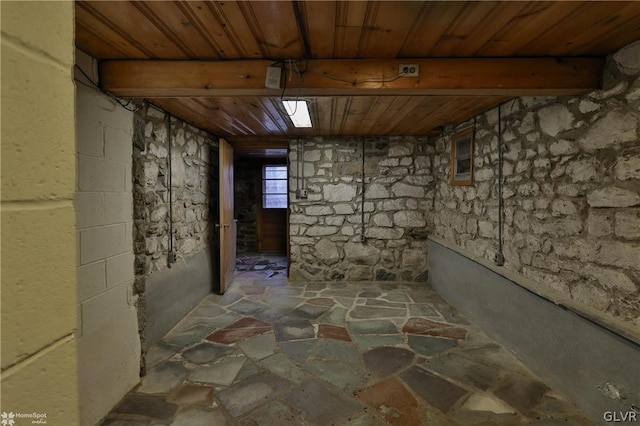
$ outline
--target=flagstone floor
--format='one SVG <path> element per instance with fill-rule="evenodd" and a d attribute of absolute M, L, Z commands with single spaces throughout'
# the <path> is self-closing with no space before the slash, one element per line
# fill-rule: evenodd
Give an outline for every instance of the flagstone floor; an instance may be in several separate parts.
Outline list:
<path fill-rule="evenodd" d="M 102 424 L 107 426 L 162 425 L 276 425 L 403 425 L 587 425 L 591 424 L 568 402 L 533 375 L 511 354 L 468 321 L 425 284 L 403 283 L 286 283 L 286 262 L 282 258 L 241 256 L 234 281 L 224 296 L 209 295 L 180 323 L 147 353 L 148 372 L 139 385 L 117 405 Z"/>

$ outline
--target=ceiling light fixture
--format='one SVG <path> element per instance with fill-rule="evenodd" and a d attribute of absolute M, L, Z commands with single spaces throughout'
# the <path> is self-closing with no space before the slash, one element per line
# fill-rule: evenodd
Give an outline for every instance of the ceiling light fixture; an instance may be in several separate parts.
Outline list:
<path fill-rule="evenodd" d="M 312 127 L 311 119 L 309 113 L 307 102 L 303 100 L 284 100 L 282 101 L 286 111 L 293 123 L 296 128 L 308 128 Z"/>

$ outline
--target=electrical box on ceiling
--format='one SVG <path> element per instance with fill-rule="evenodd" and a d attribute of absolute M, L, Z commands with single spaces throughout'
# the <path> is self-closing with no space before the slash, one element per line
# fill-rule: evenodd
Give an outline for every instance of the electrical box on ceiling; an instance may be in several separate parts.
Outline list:
<path fill-rule="evenodd" d="M 271 66 L 267 68 L 266 79 L 265 83 L 265 87 L 271 89 L 281 89 L 281 77 L 282 69 L 278 67 Z"/>

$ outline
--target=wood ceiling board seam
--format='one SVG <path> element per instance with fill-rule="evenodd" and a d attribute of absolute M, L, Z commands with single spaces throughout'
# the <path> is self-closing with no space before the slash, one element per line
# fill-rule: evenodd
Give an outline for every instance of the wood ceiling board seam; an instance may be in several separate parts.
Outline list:
<path fill-rule="evenodd" d="M 236 46 L 241 57 L 252 58 L 266 57 L 265 53 L 259 44 L 253 27 L 249 25 L 247 18 L 247 13 L 241 3 L 235 1 L 231 2 L 226 1 L 224 2 L 206 2 L 209 9 L 219 18 L 220 24 L 224 26 L 225 32 L 235 47 Z M 242 37 L 246 34 L 251 37 Z"/>
<path fill-rule="evenodd" d="M 90 7 L 94 14 L 98 14 L 107 22 L 109 27 L 114 31 L 147 54 L 149 58 L 158 59 L 185 59 L 186 57 L 183 52 L 154 25 L 133 3 L 128 1 L 119 1 L 117 2 L 92 2 Z"/>
<path fill-rule="evenodd" d="M 337 29 L 336 22 L 336 2 L 305 1 L 307 2 L 301 2 L 301 9 L 304 23 L 309 40 L 310 48 L 313 58 L 334 58 L 336 49 L 336 33 Z M 327 36 L 325 32 L 329 33 Z"/>
<path fill-rule="evenodd" d="M 301 39 L 295 17 L 292 4 L 291 2 L 275 2 L 251 2 L 245 3 L 251 10 L 250 14 L 252 21 L 249 25 L 254 25 L 260 29 L 260 34 L 263 38 L 258 38 L 258 43 L 263 45 L 266 49 L 267 57 L 275 59 L 296 58 L 303 58 L 303 49 L 301 43 Z"/>
<path fill-rule="evenodd" d="M 99 60 L 106 57 L 117 59 L 127 59 L 131 57 L 131 53 L 127 53 L 115 44 L 108 46 L 96 43 L 96 38 L 102 38 L 99 34 L 95 33 L 95 28 L 87 28 L 81 23 L 76 23 L 76 29 L 80 28 L 83 31 L 76 35 L 75 43 L 77 48 L 92 57 Z M 143 52 L 136 53 L 139 55 L 136 59 L 141 59 L 146 57 Z M 87 37 L 87 35 L 91 35 L 93 37 Z"/>
<path fill-rule="evenodd" d="M 124 32 L 118 29 L 114 29 L 110 24 L 110 21 L 103 15 L 92 7 L 89 2 L 81 1 L 83 2 L 78 1 L 76 4 L 76 16 L 82 17 L 84 12 L 86 18 L 94 20 L 94 25 L 88 25 L 92 32 L 101 38 L 101 40 L 110 40 L 106 33 L 102 30 L 102 35 L 95 33 L 96 28 L 105 27 L 109 33 L 113 33 L 114 35 L 137 51 L 133 54 L 139 53 L 140 59 L 152 57 L 151 52 L 147 51 L 144 47 L 133 40 Z M 111 45 L 118 45 L 119 43 L 110 42 Z M 84 26 L 80 25 L 80 29 Z M 93 52 L 85 52 L 90 54 Z"/>
<path fill-rule="evenodd" d="M 438 57 L 451 57 L 454 50 L 459 46 L 465 44 L 471 33 L 479 26 L 483 26 L 486 32 L 495 31 L 494 27 L 488 28 L 482 23 L 487 20 L 485 18 L 495 6 L 495 2 L 473 2 L 465 5 L 463 10 L 454 20 L 447 29 L 441 36 L 429 53 L 429 56 Z"/>
<path fill-rule="evenodd" d="M 339 2 L 336 13 L 336 47 L 335 58 L 358 58 L 358 48 L 359 42 L 362 36 L 364 22 L 367 11 L 368 4 L 364 2 Z"/>
<path fill-rule="evenodd" d="M 277 125 L 281 133 L 285 133 L 290 129 L 284 117 L 285 111 L 277 106 L 276 102 L 280 102 L 279 98 L 276 100 L 272 98 L 266 98 L 257 98 L 263 106 L 268 114 L 271 118 Z"/>
<path fill-rule="evenodd" d="M 470 57 L 474 55 L 492 38 L 513 19 L 525 9 L 527 4 L 526 2 L 508 2 L 506 3 L 496 2 L 488 17 L 485 21 L 493 22 L 490 30 L 484 22 L 478 22 L 478 24 L 469 34 L 464 43 L 459 43 L 457 47 L 453 51 L 451 56 L 458 57 Z"/>
<path fill-rule="evenodd" d="M 534 1 L 529 2 L 523 13 L 518 15 L 510 22 L 484 46 L 475 53 L 482 56 L 496 57 L 515 56 L 527 56 L 523 49 L 526 44 L 530 43 L 538 36 L 551 30 L 557 21 L 565 19 L 581 5 L 576 2 L 539 2 Z M 530 28 L 527 33 L 523 28 Z"/>
<path fill-rule="evenodd" d="M 610 2 L 605 2 L 605 5 L 601 2 L 587 2 L 582 4 L 564 19 L 555 21 L 554 25 L 547 31 L 534 38 L 527 44 L 522 47 L 522 51 L 532 56 L 544 55 L 549 50 L 547 46 L 556 46 L 555 50 L 568 51 L 564 49 L 559 49 L 556 47 L 570 36 L 574 36 L 579 33 L 585 28 L 590 28 L 590 24 L 593 16 L 599 16 L 601 8 L 605 7 L 602 12 L 607 13 L 610 7 Z M 597 14 L 593 15 L 596 10 Z"/>
<path fill-rule="evenodd" d="M 199 2 L 178 2 L 177 7 L 185 17 L 207 47 L 209 51 L 214 53 L 216 58 L 238 58 L 242 56 L 237 54 L 231 54 L 218 42 L 209 29 L 212 21 L 217 22 L 216 18 L 210 10 L 207 3 L 200 4 Z M 192 59 L 204 59 L 203 55 L 194 55 Z M 209 12 L 209 18 L 206 25 L 204 21 L 206 12 Z M 221 30 L 219 23 L 216 29 Z M 235 50 L 235 46 L 230 42 L 233 49 Z M 197 8 L 200 12 L 195 11 Z"/>
<path fill-rule="evenodd" d="M 363 45 L 363 49 L 360 56 L 364 58 L 368 57 L 379 58 L 395 58 L 402 47 L 404 41 L 409 33 L 410 27 L 406 22 L 412 22 L 421 9 L 423 5 L 417 2 L 409 2 L 403 3 L 403 7 L 398 7 L 397 3 L 384 1 L 382 2 L 376 2 L 377 8 L 373 17 L 373 22 L 364 30 L 368 32 L 367 44 Z"/>
<path fill-rule="evenodd" d="M 593 48 L 598 45 L 598 40 L 606 39 L 606 34 L 620 34 L 625 36 L 625 45 L 637 40 L 640 35 L 640 25 L 637 18 L 640 14 L 640 2 L 628 2 L 619 10 L 613 13 L 613 15 L 604 16 L 591 26 L 589 31 L 578 33 L 570 42 L 572 51 L 579 55 L 590 55 L 599 54 L 603 56 L 614 52 L 608 50 Z M 604 26 L 599 32 L 595 27 L 605 21 Z M 555 49 L 550 52 L 561 52 L 561 49 Z M 636 35 L 633 35 L 633 27 L 636 31 Z M 627 29 L 628 24 L 631 28 Z"/>
<path fill-rule="evenodd" d="M 148 6 L 147 2 L 141 1 L 135 1 L 131 4 L 142 13 L 148 21 L 152 23 L 161 33 L 179 49 L 181 50 L 186 58 L 193 58 L 197 56 L 186 44 L 182 42 L 181 38 L 177 36 L 166 22 L 167 18 L 173 16 L 173 14 L 166 15 L 162 17 L 158 16 L 156 12 L 159 7 L 164 7 L 170 5 L 174 5 L 173 3 L 165 2 L 152 2 L 154 8 Z"/>

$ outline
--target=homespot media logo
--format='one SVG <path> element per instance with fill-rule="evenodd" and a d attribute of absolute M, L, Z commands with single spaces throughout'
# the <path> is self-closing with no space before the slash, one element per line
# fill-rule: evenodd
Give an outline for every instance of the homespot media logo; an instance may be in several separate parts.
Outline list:
<path fill-rule="evenodd" d="M 13 426 L 17 424 L 17 419 L 27 419 L 31 420 L 30 424 L 47 424 L 46 413 L 26 413 L 2 412 L 0 415 L 0 425 L 5 426 Z"/>

